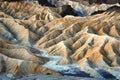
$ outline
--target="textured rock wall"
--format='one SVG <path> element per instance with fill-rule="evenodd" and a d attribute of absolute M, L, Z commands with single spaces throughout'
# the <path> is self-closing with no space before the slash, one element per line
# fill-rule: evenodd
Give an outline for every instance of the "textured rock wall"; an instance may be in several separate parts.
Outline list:
<path fill-rule="evenodd" d="M 47 34 L 42 37 L 36 44 L 37 45 L 41 48 L 46 49 L 49 53 L 53 53 L 55 55 L 59 55 L 63 56 L 63 59 L 60 60 L 59 64 L 70 64 L 72 59 L 76 60 L 80 66 L 82 70 L 89 73 L 93 76 L 100 76 L 99 73 L 93 68 L 103 68 L 103 70 L 105 70 L 109 71 L 110 73 L 119 78 L 120 77 L 116 76 L 117 72 L 118 71 L 114 71 L 112 72 L 108 70 L 108 69 L 120 66 L 119 58 L 119 54 L 120 50 L 119 49 L 120 45 L 119 37 L 120 39 L 119 28 L 119 13 L 120 8 L 115 6 L 110 8 L 107 11 L 101 14 L 91 16 L 87 17 L 82 17 L 84 18 L 79 17 L 67 16 L 61 19 L 54 20 L 51 22 L 45 25 L 49 29 L 47 32 Z M 90 72 L 92 71 L 93 73 Z"/>
<path fill-rule="evenodd" d="M 120 7 L 116 6 L 112 7 L 100 14 L 89 16 L 84 17 L 66 16 L 63 18 L 57 13 L 53 12 L 50 8 L 37 5 L 27 2 L 0 2 L 0 58 L 0 68 L 1 72 L 10 72 L 15 73 L 19 75 L 24 75 L 28 74 L 41 73 L 46 74 L 48 73 L 55 74 L 59 75 L 60 74 L 52 70 L 42 66 L 45 63 L 49 61 L 49 58 L 43 57 L 41 56 L 42 52 L 32 46 L 35 45 L 41 49 L 45 49 L 46 50 L 50 53 L 54 55 L 59 55 L 63 57 L 58 63 L 59 64 L 71 64 L 73 60 L 79 65 L 81 70 L 84 71 L 92 76 L 99 78 L 103 78 L 102 73 L 108 73 L 114 76 L 118 79 L 120 79 L 120 76 L 118 75 L 120 70 L 119 65 L 120 67 L 120 44 L 120 25 Z M 39 54 L 39 56 L 36 55 Z"/>
<path fill-rule="evenodd" d="M 43 35 L 44 31 L 46 31 L 45 27 L 42 26 L 47 23 L 51 20 L 56 18 L 60 16 L 55 13 L 51 11 L 47 8 L 43 7 L 39 7 L 31 3 L 25 2 L 0 2 L 0 58 L 0 72 L 10 72 L 14 73 L 18 75 L 22 75 L 40 73 L 45 74 L 49 73 L 51 74 L 55 74 L 59 75 L 59 73 L 42 66 L 44 64 L 49 61 L 49 58 L 44 57 L 40 56 L 39 57 L 35 55 L 37 54 L 41 55 L 42 52 L 38 50 L 33 47 L 32 46 L 36 40 L 37 40 Z"/>

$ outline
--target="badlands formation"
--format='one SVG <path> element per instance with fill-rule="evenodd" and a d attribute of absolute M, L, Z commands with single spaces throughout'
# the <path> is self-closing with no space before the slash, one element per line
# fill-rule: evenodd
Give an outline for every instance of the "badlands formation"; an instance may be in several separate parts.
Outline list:
<path fill-rule="evenodd" d="M 76 2 L 71 1 L 67 3 L 67 0 L 62 2 L 58 2 L 54 0 L 55 1 L 50 3 L 55 4 L 56 7 L 51 7 L 43 6 L 36 4 L 24 1 L 22 2 L 11 2 L 1 1 L 0 4 L 0 72 L 3 73 L 12 73 L 18 76 L 22 76 L 32 74 L 44 74 L 63 75 L 59 72 L 43 65 L 50 61 L 50 57 L 43 56 L 44 51 L 42 50 L 46 50 L 49 55 L 59 56 L 63 57 L 55 64 L 58 65 L 69 65 L 75 63 L 79 66 L 79 69 L 92 77 L 100 79 L 120 79 L 120 23 L 120 8 L 118 4 L 115 5 L 111 4 L 95 4 L 91 5 L 85 4 L 88 2 L 81 4 L 79 1 L 81 0 L 76 0 Z M 79 16 L 68 15 L 64 15 L 64 17 L 63 18 L 61 14 L 65 10 L 60 6 L 65 4 L 62 3 L 66 3 L 66 5 L 71 5 L 70 10 L 67 12 L 74 10 L 73 12 L 78 14 Z M 102 9 L 102 12 L 98 12 L 101 11 Z M 95 13 L 92 15 L 90 14 Z"/>

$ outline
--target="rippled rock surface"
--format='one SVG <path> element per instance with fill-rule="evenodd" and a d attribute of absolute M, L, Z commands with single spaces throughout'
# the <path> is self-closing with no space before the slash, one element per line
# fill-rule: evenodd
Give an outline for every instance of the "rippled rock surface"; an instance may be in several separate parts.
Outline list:
<path fill-rule="evenodd" d="M 81 69 L 88 73 L 89 73 L 93 76 L 99 77 L 102 76 L 99 72 L 99 69 L 101 69 L 105 70 L 111 74 L 119 78 L 118 74 L 120 62 L 119 64 L 119 47 L 120 42 L 119 40 L 120 36 L 119 32 L 119 16 L 120 8 L 116 6 L 110 8 L 101 14 L 99 14 L 87 17 L 80 17 L 66 16 L 66 17 L 54 20 L 49 23 L 45 25 L 50 30 L 48 30 L 46 35 L 44 35 L 41 39 L 37 41 L 36 45 L 40 48 L 46 49 L 49 53 L 51 53 L 55 55 L 60 55 L 64 57 L 59 61 L 59 64 L 66 64 L 64 63 L 70 64 L 72 63 L 72 59 L 74 59 L 80 65 Z M 114 71 L 114 69 L 118 69 L 118 71 Z"/>
<path fill-rule="evenodd" d="M 100 79 L 116 79 L 114 78 L 120 79 L 120 72 L 119 74 L 120 68 L 120 25 L 120 7 L 118 6 L 111 5 L 105 9 L 102 13 L 96 12 L 94 15 L 82 17 L 77 16 L 67 15 L 63 17 L 61 17 L 59 13 L 61 8 L 53 8 L 39 5 L 28 2 L 22 2 L 24 1 L 20 2 L 0 2 L 0 72 L 3 73 L 7 72 L 8 73 L 13 73 L 20 76 L 31 74 L 40 74 L 38 73 L 47 74 L 66 75 L 84 77 L 88 77 Z M 93 9 L 95 8 L 90 8 Z"/>
<path fill-rule="evenodd" d="M 32 46 L 36 40 L 38 40 L 42 35 L 44 33 L 45 27 L 41 26 L 47 23 L 51 20 L 56 18 L 60 16 L 55 14 L 57 13 L 54 13 L 47 8 L 39 7 L 31 3 L 25 2 L 0 2 L 0 71 L 3 72 L 11 72 L 13 73 L 21 76 L 22 75 L 39 73 L 48 74 L 46 73 L 57 74 L 59 75 L 60 74 L 52 70 L 42 66 L 44 64 L 49 61 L 49 58 L 44 57 L 40 56 L 39 57 L 34 55 L 36 53 L 42 54 L 40 53 L 42 52 L 36 49 Z"/>

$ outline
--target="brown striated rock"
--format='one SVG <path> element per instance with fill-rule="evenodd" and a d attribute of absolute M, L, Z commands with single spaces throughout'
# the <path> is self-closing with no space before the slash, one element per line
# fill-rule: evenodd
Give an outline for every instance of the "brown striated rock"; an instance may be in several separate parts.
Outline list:
<path fill-rule="evenodd" d="M 45 25 L 45 27 L 48 27 L 49 31 L 48 29 L 47 34 L 42 37 L 36 44 L 41 48 L 46 49 L 49 53 L 53 53 L 55 55 L 60 55 L 64 57 L 59 61 L 63 63 L 66 63 L 66 59 L 68 60 L 67 62 L 71 62 L 71 58 L 77 61 L 80 66 L 84 71 L 89 73 L 93 76 L 95 76 L 100 77 L 99 73 L 92 67 L 91 68 L 92 63 L 94 66 L 101 67 L 103 68 L 103 66 L 108 68 L 112 67 L 116 67 L 120 66 L 120 58 L 119 51 L 120 53 L 119 46 L 120 42 L 119 40 L 120 36 L 119 32 L 119 16 L 120 8 L 116 6 L 114 6 L 105 11 L 104 13 L 87 17 L 82 17 L 84 18 L 79 17 L 67 16 L 61 19 L 54 20 L 51 22 Z M 87 61 L 84 68 L 83 64 L 84 63 L 83 61 L 87 59 L 90 62 L 88 66 L 87 64 L 89 63 Z M 113 75 L 115 74 L 111 72 Z M 92 71 L 93 73 L 90 72 Z"/>
<path fill-rule="evenodd" d="M 81 70 L 86 72 L 95 77 L 102 78 L 102 77 L 98 69 L 101 69 L 107 71 L 117 78 L 118 79 L 120 79 L 120 76 L 117 76 L 119 69 L 115 71 L 115 67 L 119 67 L 120 65 L 120 49 L 119 51 L 120 45 L 120 27 L 119 29 L 120 21 L 120 7 L 116 6 L 114 6 L 108 9 L 102 13 L 90 16 L 83 17 L 67 16 L 63 17 L 65 18 L 61 18 L 59 14 L 56 13 L 51 11 L 48 7 L 44 7 L 40 6 L 27 2 L 0 2 L 0 56 L 0 71 L 3 72 L 10 72 L 14 73 L 18 75 L 22 75 L 40 73 L 46 74 L 48 73 L 55 74 L 59 75 L 60 74 L 52 70 L 42 66 L 44 64 L 49 61 L 49 58 L 48 58 L 41 56 L 42 52 L 34 47 L 32 46 L 35 45 L 41 49 L 43 49 L 47 50 L 50 54 L 62 56 L 61 60 L 59 60 L 57 64 L 72 64 L 73 60 L 79 65 Z"/>
<path fill-rule="evenodd" d="M 32 74 L 39 73 L 46 74 L 50 73 L 48 74 L 60 75 L 60 74 L 54 71 L 42 66 L 42 64 L 44 64 L 49 61 L 49 59 L 41 56 L 42 57 L 38 56 L 40 57 L 35 56 L 36 52 L 38 54 L 40 54 L 40 51 L 36 50 L 35 48 L 31 48 L 17 45 L 9 43 L 6 41 L 0 40 L 0 72 L 8 72 L 8 73 L 10 72 L 20 76 L 28 74 Z"/>
<path fill-rule="evenodd" d="M 10 72 L 15 74 L 21 76 L 28 74 L 33 74 L 38 73 L 47 74 L 47 73 L 59 75 L 60 74 L 54 71 L 44 67 L 41 65 L 37 63 L 35 63 L 31 61 L 27 61 L 19 59 L 11 58 L 8 57 L 2 54 L 0 54 L 1 62 L 2 66 L 1 64 L 2 71 L 0 72 Z M 4 60 L 4 64 L 3 62 Z"/>
<path fill-rule="evenodd" d="M 41 56 L 42 52 L 33 47 L 32 47 L 35 42 L 45 34 L 45 33 L 48 29 L 44 27 L 44 25 L 53 19 L 60 17 L 59 15 L 53 12 L 48 8 L 47 7 L 43 7 L 37 6 L 31 3 L 27 2 L 0 2 L 0 58 L 1 65 L 0 63 L 0 72 L 11 72 L 18 75 L 22 75 L 39 73 L 46 74 L 50 73 L 51 74 L 55 74 L 59 75 L 60 74 L 52 70 L 42 66 L 44 64 L 49 61 L 49 58 L 48 58 Z M 39 56 L 35 55 L 38 54 L 39 54 Z"/>
<path fill-rule="evenodd" d="M 25 20 L 30 19 L 34 16 L 35 19 L 44 20 L 49 21 L 53 19 L 55 19 L 61 17 L 57 14 L 51 11 L 49 8 L 45 7 L 39 7 L 41 6 L 38 7 L 37 5 L 27 2 L 9 2 L 11 3 L 7 2 L 0 2 L 0 6 L 1 4 L 0 9 L 1 10 L 5 13 L 15 18 L 16 19 L 24 19 Z M 33 18 L 32 20 L 34 20 Z"/>
<path fill-rule="evenodd" d="M 45 7 L 40 7 L 39 5 L 39 7 L 31 3 L 25 2 L 0 2 L 0 6 L 1 14 L 0 12 L 1 17 L 3 14 L 3 18 L 0 19 L 0 23 L 2 27 L 1 28 L 2 32 L 1 32 L 3 37 L 7 38 L 8 39 L 9 39 L 14 42 L 19 43 L 22 45 L 29 46 L 31 46 L 31 42 L 33 43 L 43 35 L 47 30 L 47 28 L 43 27 L 43 26 L 51 20 L 60 17 L 59 15 L 51 11 L 49 8 Z M 6 17 L 7 17 L 7 19 L 3 19 Z M 30 28 L 30 32 L 29 30 Z M 18 7 L 15 7 L 16 6 Z M 32 24 L 33 23 L 35 24 Z"/>

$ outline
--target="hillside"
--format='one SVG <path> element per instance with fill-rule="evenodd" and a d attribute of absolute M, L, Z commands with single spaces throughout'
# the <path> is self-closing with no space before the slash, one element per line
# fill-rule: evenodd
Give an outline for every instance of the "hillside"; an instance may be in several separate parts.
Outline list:
<path fill-rule="evenodd" d="M 86 77 L 84 75 L 85 75 L 88 77 L 102 79 L 120 79 L 120 38 L 120 8 L 118 4 L 105 4 L 99 5 L 99 4 L 88 6 L 89 5 L 84 5 L 82 9 L 77 11 L 83 11 L 85 16 L 81 16 L 77 15 L 76 16 L 70 15 L 66 15 L 62 18 L 61 12 L 63 12 L 62 7 L 53 7 L 43 6 L 36 4 L 24 1 L 18 2 L 11 2 L 1 1 L 0 4 L 0 72 L 3 73 L 7 72 L 8 73 L 13 73 L 18 76 L 23 76 L 31 74 L 42 74 L 65 75 L 74 75 L 68 72 L 60 71 L 59 71 L 54 68 L 56 66 L 62 66 L 62 68 L 66 66 L 68 67 L 68 65 L 76 68 L 73 64 L 77 65 L 77 67 L 80 71 L 80 72 L 77 73 L 79 77 Z M 76 7 L 71 5 L 71 9 L 69 10 L 71 13 L 72 9 L 82 8 L 81 7 L 81 6 Z M 53 58 L 57 59 L 56 62 L 51 63 L 51 58 Z M 80 75 L 81 70 L 84 74 L 82 76 L 82 72 Z M 103 6 L 107 6 L 106 8 L 102 8 Z M 89 10 L 94 10 L 91 12 L 87 11 Z M 74 5 L 78 3 L 76 1 Z M 70 66 L 70 70 L 72 69 Z M 90 14 L 95 13 L 92 15 Z M 72 4 L 74 3 L 69 3 Z M 101 11 L 103 12 L 98 12 Z M 59 60 L 58 58 L 59 55 Z M 53 64 L 55 65 L 50 65 Z"/>

